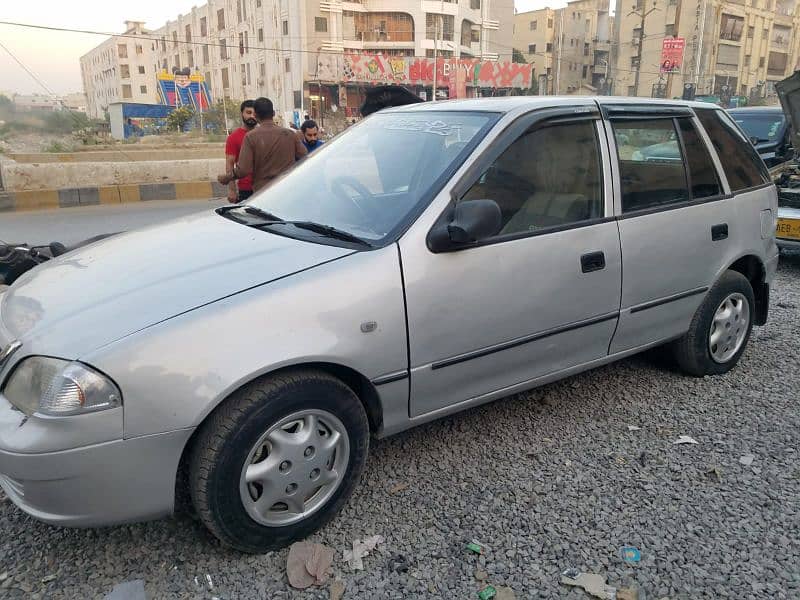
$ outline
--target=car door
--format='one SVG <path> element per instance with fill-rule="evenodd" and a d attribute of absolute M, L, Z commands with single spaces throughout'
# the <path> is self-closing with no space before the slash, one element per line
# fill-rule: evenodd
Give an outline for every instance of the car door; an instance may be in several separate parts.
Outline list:
<path fill-rule="evenodd" d="M 596 104 L 586 101 L 583 106 L 544 110 L 523 116 L 490 146 L 452 191 L 451 204 L 431 205 L 432 218 L 422 218 L 399 243 L 406 293 L 411 374 L 410 417 L 414 417 L 470 401 L 476 402 L 490 394 L 606 356 L 618 316 L 621 276 L 621 260 L 617 226 L 612 216 L 608 154 Z M 457 251 L 434 253 L 426 246 L 426 237 L 437 218 L 445 220 L 454 203 L 486 198 L 499 204 L 502 216 L 500 231 Z"/>
<path fill-rule="evenodd" d="M 616 202 L 623 259 L 622 301 L 619 325 L 611 346 L 612 353 L 630 350 L 679 336 L 688 329 L 692 317 L 723 265 L 727 264 L 732 251 L 731 236 L 739 235 L 734 226 L 735 217 L 719 175 L 720 165 L 710 152 L 701 127 L 690 108 L 639 107 L 627 105 L 623 107 L 606 107 L 608 133 L 616 163 L 618 197 Z"/>

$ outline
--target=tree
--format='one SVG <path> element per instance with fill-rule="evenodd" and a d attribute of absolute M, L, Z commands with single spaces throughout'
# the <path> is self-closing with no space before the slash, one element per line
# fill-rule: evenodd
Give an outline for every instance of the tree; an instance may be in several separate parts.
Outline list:
<path fill-rule="evenodd" d="M 12 100 L 5 95 L 4 94 L 0 94 L 0 109 L 9 109 L 11 108 L 13 103 Z"/>
<path fill-rule="evenodd" d="M 89 127 L 92 124 L 85 114 L 74 112 L 65 109 L 47 113 L 44 119 L 46 129 L 51 132 L 62 133 L 68 133 Z"/>
<path fill-rule="evenodd" d="M 522 52 L 518 49 L 514 48 L 512 52 L 512 62 L 517 63 L 521 63 L 526 64 L 529 62 L 525 58 Z"/>
<path fill-rule="evenodd" d="M 168 129 L 183 132 L 186 126 L 194 117 L 194 112 L 189 106 L 182 106 L 174 109 L 166 118 L 166 122 Z"/>
<path fill-rule="evenodd" d="M 204 115 L 204 121 L 205 127 L 217 133 L 225 134 L 225 121 L 226 115 L 229 122 L 236 123 L 240 122 L 240 103 L 231 99 L 227 98 L 223 101 L 221 99 L 214 103 Z"/>

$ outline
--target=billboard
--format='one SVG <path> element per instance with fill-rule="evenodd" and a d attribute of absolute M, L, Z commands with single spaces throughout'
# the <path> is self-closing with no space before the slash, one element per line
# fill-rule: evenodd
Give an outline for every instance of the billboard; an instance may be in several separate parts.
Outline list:
<path fill-rule="evenodd" d="M 681 70 L 685 46 L 685 38 L 674 37 L 664 38 L 662 45 L 662 50 L 660 64 L 660 73 L 679 73 Z"/>
<path fill-rule="evenodd" d="M 466 86 L 502 88 L 530 88 L 533 68 L 530 64 L 505 62 L 482 61 L 475 59 L 438 59 L 435 64 L 433 59 L 413 57 L 399 57 L 376 54 L 346 54 L 322 56 L 318 62 L 317 78 L 325 81 L 370 84 L 432 85 L 435 72 L 438 86 L 450 88 L 451 96 L 464 96 Z"/>

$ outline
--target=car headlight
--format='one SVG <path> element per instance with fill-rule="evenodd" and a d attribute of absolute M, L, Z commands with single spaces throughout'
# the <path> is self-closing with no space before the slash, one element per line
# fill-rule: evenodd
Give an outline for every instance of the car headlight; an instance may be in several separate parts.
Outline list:
<path fill-rule="evenodd" d="M 121 405 L 121 393 L 115 384 L 104 375 L 80 363 L 45 357 L 31 357 L 24 360 L 15 368 L 3 389 L 3 393 L 10 403 L 27 415 L 38 413 L 54 416 L 72 415 L 117 407 Z"/>

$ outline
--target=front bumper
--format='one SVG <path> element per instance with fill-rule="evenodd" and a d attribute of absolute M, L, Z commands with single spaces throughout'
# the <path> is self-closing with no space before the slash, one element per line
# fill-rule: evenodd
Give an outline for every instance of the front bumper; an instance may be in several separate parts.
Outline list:
<path fill-rule="evenodd" d="M 66 450 L 33 454 L 15 452 L 0 448 L 0 485 L 12 501 L 25 512 L 40 520 L 57 525 L 81 527 L 100 526 L 158 518 L 172 513 L 174 506 L 175 479 L 182 451 L 193 430 L 185 429 L 172 432 L 123 440 L 118 440 Z"/>

